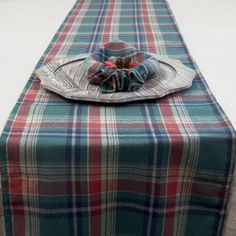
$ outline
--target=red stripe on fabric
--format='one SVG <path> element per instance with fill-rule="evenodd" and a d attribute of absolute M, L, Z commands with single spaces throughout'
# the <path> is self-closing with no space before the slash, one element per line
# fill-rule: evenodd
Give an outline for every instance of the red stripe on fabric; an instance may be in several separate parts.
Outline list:
<path fill-rule="evenodd" d="M 71 190 L 74 183 L 75 187 L 75 191 L 74 194 L 87 194 L 87 181 L 76 181 L 73 183 L 71 181 L 66 182 L 48 181 L 50 182 L 42 181 L 25 180 L 20 179 L 10 180 L 11 190 L 11 194 L 20 194 L 22 189 L 23 192 L 28 192 L 28 194 L 35 194 L 35 187 L 37 186 L 39 195 L 65 195 L 69 189 Z M 107 180 L 96 180 L 92 180 L 95 187 L 90 191 L 94 195 L 104 193 L 108 190 L 98 189 L 98 187 L 102 184 L 106 185 L 106 187 L 110 192 L 125 191 L 133 192 L 143 194 L 150 196 L 152 193 L 152 183 L 147 181 L 142 181 L 130 179 L 111 179 Z M 218 184 L 211 183 L 193 182 L 191 190 L 192 194 L 198 195 L 202 197 L 210 197 L 222 199 L 224 198 L 224 194 L 227 190 L 229 186 L 227 185 L 225 186 Z M 165 182 L 161 183 L 154 183 L 153 185 L 155 190 L 152 195 L 159 196 L 165 196 L 166 184 Z M 177 194 L 189 194 L 189 186 L 191 183 L 191 177 L 190 180 L 181 181 L 181 185 L 182 189 L 178 189 L 182 192 L 177 192 Z M 178 184 L 177 179 L 177 174 L 171 178 L 174 180 L 169 180 L 168 185 L 170 187 L 174 187 Z M 8 181 L 4 180 L 2 183 L 2 192 L 8 192 Z M 172 201 L 176 196 L 176 192 L 170 190 L 168 197 Z M 96 202 L 97 198 L 93 203 L 97 207 L 99 207 Z M 117 181 L 117 186 L 114 185 L 114 181 Z M 68 192 L 72 194 L 72 191 Z"/>
<path fill-rule="evenodd" d="M 160 108 L 162 115 L 164 121 L 166 125 L 167 133 L 169 134 L 170 140 L 170 150 L 168 167 L 168 171 L 166 189 L 167 198 L 166 199 L 166 211 L 167 213 L 169 208 L 170 209 L 175 208 L 176 203 L 176 199 L 173 201 L 169 201 L 169 196 L 174 195 L 176 196 L 177 192 L 178 182 L 174 182 L 174 183 L 168 180 L 173 177 L 173 171 L 176 172 L 176 168 L 178 169 L 180 165 L 183 151 L 183 138 L 178 126 L 174 118 L 174 115 L 171 106 L 162 106 L 162 104 L 160 104 Z M 167 235 L 173 235 L 174 233 L 174 224 L 175 212 L 172 212 L 165 215 L 164 234 Z M 170 117 L 172 121 L 170 124 Z"/>
<path fill-rule="evenodd" d="M 68 124 L 69 120 L 67 123 L 61 121 L 47 122 L 39 123 L 41 122 L 27 122 L 27 117 L 25 116 L 18 116 L 22 119 L 15 122 L 17 123 L 17 129 L 16 127 L 12 133 L 16 136 L 21 136 L 22 134 L 22 128 L 32 128 L 37 127 L 40 125 L 41 128 L 68 128 Z M 230 124 L 231 123 L 227 120 L 223 120 L 217 121 L 217 120 L 212 123 L 202 123 L 194 124 L 195 129 L 210 129 L 208 128 L 215 129 L 224 127 L 227 128 Z M 134 124 L 126 123 L 122 123 L 120 124 L 116 124 L 117 129 L 124 129 L 123 131 L 123 135 L 125 135 L 126 130 L 130 128 L 135 129 L 144 129 L 146 128 L 144 124 L 142 123 L 132 123 Z M 166 125 L 162 123 L 152 123 L 152 127 L 155 129 L 165 129 Z M 87 128 L 87 123 L 83 123 L 78 126 L 79 125 L 75 125 L 76 128 L 80 128 L 85 129 Z M 187 123 L 182 124 L 185 129 L 192 129 L 192 125 L 191 124 L 186 122 Z M 7 126 L 12 126 L 12 120 L 8 120 Z M 101 128 L 105 128 L 106 127 L 106 123 L 101 123 Z M 172 128 L 172 133 L 174 133 L 175 129 L 175 125 Z M 47 131 L 45 129 L 45 133 L 41 132 L 42 135 L 46 135 Z M 59 135 L 63 132 L 58 132 L 58 136 Z M 170 123 L 169 130 L 171 126 L 171 124 Z M 29 131 L 27 135 L 30 135 Z M 162 135 L 159 136 L 164 136 L 164 134 Z"/>
<path fill-rule="evenodd" d="M 108 41 L 109 41 L 110 37 L 111 23 L 112 22 L 114 9 L 116 6 L 115 2 L 112 3 L 111 0 L 108 7 L 108 12 L 106 18 L 106 20 L 104 25 L 104 29 L 102 35 L 102 44 L 103 44 Z"/>
<path fill-rule="evenodd" d="M 149 18 L 149 16 L 147 8 L 148 8 L 147 3 L 148 5 L 147 1 L 142 1 L 142 11 L 144 24 L 145 26 L 145 34 L 147 38 L 148 48 L 151 52 L 153 48 L 154 49 L 157 50 L 155 46 L 155 42 L 153 34 L 150 23 Z M 146 33 L 147 32 L 149 32 L 149 34 Z"/>
<path fill-rule="evenodd" d="M 91 148 L 95 149 L 94 151 L 89 148 L 89 163 L 91 164 L 89 170 L 89 183 L 90 203 L 90 207 L 97 205 L 101 206 L 102 202 L 102 195 L 101 197 L 102 189 L 102 183 L 101 178 L 94 178 L 92 176 L 94 173 L 93 163 L 99 163 L 96 166 L 96 171 L 99 171 L 98 175 L 101 177 L 101 147 L 102 145 L 100 135 L 101 126 L 100 119 L 100 110 L 99 106 L 90 106 L 90 115 L 91 119 L 89 123 L 89 129 L 92 134 L 97 133 L 97 137 L 90 137 L 89 144 Z M 100 235 L 101 229 L 101 210 L 95 214 L 91 212 L 90 219 L 90 231 L 92 236 Z M 104 29 L 104 33 L 110 33 L 112 17 L 115 4 L 111 2 L 109 2 L 107 14 Z M 103 34 L 102 40 L 102 44 L 109 40 L 109 36 L 107 37 Z"/>
<path fill-rule="evenodd" d="M 80 13 L 83 8 L 84 2 L 86 2 L 81 0 L 79 4 L 78 4 L 73 12 L 73 14 L 71 14 L 62 31 L 62 35 L 60 32 L 60 34 L 56 41 L 52 47 L 52 48 L 48 54 L 45 58 L 45 63 L 46 63 L 54 58 L 58 52 L 66 38 L 72 26 L 75 21 L 75 20 Z"/>
<path fill-rule="evenodd" d="M 16 177 L 14 173 L 18 173 L 19 178 L 22 176 L 21 167 L 20 162 L 21 164 L 20 155 L 20 149 L 22 134 L 24 130 L 24 127 L 26 123 L 26 119 L 21 125 L 21 129 L 19 127 L 18 118 L 19 120 L 22 114 L 28 117 L 31 105 L 28 106 L 21 106 L 19 109 L 14 121 L 12 123 L 12 127 L 8 137 L 7 146 L 8 158 L 9 186 L 9 191 L 11 200 L 12 208 L 12 216 L 14 235 L 17 236 L 25 235 L 25 220 L 24 209 L 21 210 L 19 215 L 19 211 L 14 203 L 17 202 L 18 206 L 24 206 L 22 185 L 22 181 L 18 180 L 17 195 L 13 194 L 16 191 L 15 186 L 16 181 Z M 23 101 L 28 99 L 30 97 L 32 98 L 37 96 L 37 91 L 33 94 L 25 94 Z M 17 129 L 21 135 L 15 135 L 11 131 Z M 32 83 L 30 89 L 34 87 L 34 83 Z"/>
<path fill-rule="evenodd" d="M 100 106 L 92 105 L 89 108 L 89 115 L 88 113 L 89 120 L 88 125 L 89 123 L 89 141 L 88 146 L 89 158 L 88 163 L 89 161 L 88 169 L 89 201 L 90 209 L 96 206 L 101 206 L 102 202 L 102 198 L 101 193 L 102 193 L 101 176 L 101 169 L 102 161 L 101 157 L 102 151 L 101 147 L 102 147 L 101 135 L 100 130 L 101 130 L 100 119 Z M 100 211 L 95 214 L 91 210 L 90 215 L 90 234 L 96 236 L 100 236 L 101 228 L 101 208 Z M 96 166 L 96 169 L 93 167 Z"/>

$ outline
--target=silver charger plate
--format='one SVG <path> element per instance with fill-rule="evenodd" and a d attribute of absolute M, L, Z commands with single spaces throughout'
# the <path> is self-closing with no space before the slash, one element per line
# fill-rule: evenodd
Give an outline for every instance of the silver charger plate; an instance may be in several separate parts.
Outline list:
<path fill-rule="evenodd" d="M 51 61 L 40 68 L 35 72 L 41 81 L 41 86 L 62 96 L 69 99 L 78 100 L 108 103 L 121 103 L 139 100 L 144 100 L 149 99 L 160 98 L 167 95 L 190 87 L 196 74 L 195 71 L 187 67 L 178 60 L 152 54 L 157 57 L 160 62 L 160 70 L 156 75 L 145 81 L 144 85 L 137 91 L 127 92 L 105 93 L 106 94 L 100 92 L 99 86 L 90 84 L 86 77 L 86 72 L 83 66 L 83 61 L 68 64 L 61 67 L 60 66 L 70 61 L 88 57 L 91 54 L 85 53 L 87 54 L 81 54 L 77 56 L 63 58 Z"/>

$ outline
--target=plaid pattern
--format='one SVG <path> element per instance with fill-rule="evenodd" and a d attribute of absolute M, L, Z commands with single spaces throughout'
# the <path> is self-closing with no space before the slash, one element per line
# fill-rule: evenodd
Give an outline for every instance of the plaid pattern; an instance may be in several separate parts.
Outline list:
<path fill-rule="evenodd" d="M 140 89 L 144 83 L 144 81 L 156 74 L 160 67 L 157 58 L 156 58 L 149 54 L 136 49 L 136 48 L 124 42 L 120 41 L 113 41 L 106 43 L 100 48 L 85 60 L 85 68 L 87 71 L 87 76 L 90 83 L 100 85 L 101 91 L 104 93 L 126 91 L 131 91 Z M 115 62 L 118 58 L 127 58 L 128 56 L 130 59 L 130 65 L 134 62 L 138 62 L 138 65 L 133 67 L 126 70 L 120 69 L 116 67 Z M 112 66 L 106 65 L 109 62 Z"/>
<path fill-rule="evenodd" d="M 179 59 L 185 64 L 198 72 L 191 88 L 156 100 L 112 106 L 70 101 L 40 87 L 39 80 L 32 74 L 10 116 L 0 139 L 0 164 L 6 235 L 51 235 L 131 236 L 146 235 L 221 235 L 235 160 L 235 133 L 229 121 L 215 99 L 193 60 L 189 54 L 177 27 L 172 14 L 166 1 L 158 0 L 82 1 L 77 2 L 66 18 L 36 67 L 52 59 L 85 52 L 92 52 L 103 44 L 115 37 L 134 45 L 137 49 L 156 53 Z"/>

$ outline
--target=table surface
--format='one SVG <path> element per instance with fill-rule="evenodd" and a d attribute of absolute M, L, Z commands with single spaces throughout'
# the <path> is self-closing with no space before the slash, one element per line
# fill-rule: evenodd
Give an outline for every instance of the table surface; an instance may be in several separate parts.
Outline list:
<path fill-rule="evenodd" d="M 236 17 L 235 13 L 236 9 L 236 0 L 210 0 L 206 1 L 202 0 L 197 1 L 191 0 L 169 0 L 170 5 L 191 55 L 193 56 L 216 98 L 224 110 L 231 121 L 234 127 L 236 127 L 236 111 L 235 107 L 236 103 L 236 82 L 235 78 L 236 58 Z M 0 44 L 1 52 L 0 56 L 1 74 L 2 81 L 4 80 L 0 87 L 0 109 L 1 113 L 0 122 L 0 132 L 1 132 L 7 119 L 23 88 L 39 58 L 43 53 L 51 39 L 75 1 L 73 0 L 62 0 L 59 2 L 55 0 L 48 1 L 44 0 L 39 1 L 25 0 L 0 0 Z M 213 8 L 210 15 L 209 8 Z"/>

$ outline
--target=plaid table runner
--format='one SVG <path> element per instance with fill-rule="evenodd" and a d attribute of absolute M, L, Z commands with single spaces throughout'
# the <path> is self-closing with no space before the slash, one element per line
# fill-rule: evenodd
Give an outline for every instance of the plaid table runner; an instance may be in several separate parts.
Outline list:
<path fill-rule="evenodd" d="M 234 165 L 235 153 L 235 133 L 229 121 L 215 99 L 193 60 L 189 54 L 177 27 L 175 21 L 166 1 L 158 0 L 82 1 L 76 2 L 39 62 L 36 68 L 55 58 L 86 52 L 91 52 L 113 38 L 118 38 L 144 51 L 154 52 L 181 60 L 184 64 L 196 70 L 197 74 L 192 87 L 184 91 L 167 96 L 161 99 L 120 105 L 104 105 L 66 100 L 51 92 L 41 88 L 36 75 L 32 74 L 10 116 L 1 137 L 0 167 L 6 235 L 51 235 L 118 236 L 159 235 L 221 235 Z"/>

